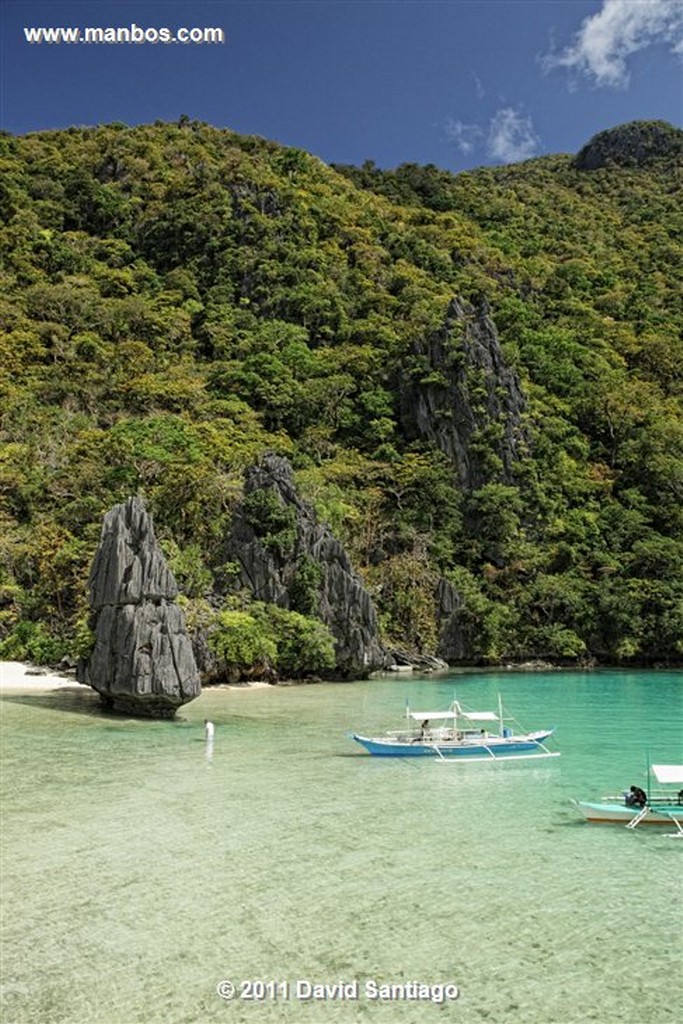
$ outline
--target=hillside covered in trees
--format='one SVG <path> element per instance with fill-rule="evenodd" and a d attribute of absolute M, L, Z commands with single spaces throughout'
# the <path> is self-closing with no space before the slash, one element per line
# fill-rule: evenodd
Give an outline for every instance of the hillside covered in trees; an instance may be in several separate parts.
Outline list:
<path fill-rule="evenodd" d="M 134 128 L 119 124 L 0 139 L 0 657 L 44 661 L 82 654 L 90 642 L 85 583 L 105 510 L 135 493 L 143 495 L 185 599 L 188 617 L 247 667 L 270 650 L 265 624 L 279 618 L 240 588 L 225 546 L 247 469 L 268 452 L 288 458 L 300 493 L 343 544 L 376 604 L 383 643 L 474 664 L 527 659 L 650 663 L 683 661 L 683 463 L 681 266 L 683 133 L 660 122 L 640 122 L 603 133 L 581 152 L 452 175 L 433 166 L 331 168 L 307 153 L 185 120 Z M 330 642 L 313 629 L 321 656 L 314 667 L 330 669 Z M 309 594 L 297 613 L 309 632 L 317 610 Z"/>

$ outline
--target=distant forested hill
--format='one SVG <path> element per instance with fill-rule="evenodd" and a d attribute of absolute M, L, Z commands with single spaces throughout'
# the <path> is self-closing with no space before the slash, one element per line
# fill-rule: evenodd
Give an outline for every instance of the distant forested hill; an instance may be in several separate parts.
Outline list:
<path fill-rule="evenodd" d="M 225 542 L 246 469 L 268 450 L 292 460 L 299 489 L 340 537 L 375 597 L 386 642 L 469 662 L 535 658 L 657 662 L 683 660 L 682 133 L 663 123 L 640 122 L 600 134 L 577 158 L 561 155 L 453 176 L 432 166 L 331 168 L 304 152 L 183 119 L 132 129 L 120 124 L 0 139 L 0 656 L 47 660 L 75 654 L 88 644 L 85 582 L 105 509 L 136 492 L 145 495 L 174 572 L 192 607 L 249 607 L 247 595 L 225 596 Z"/>

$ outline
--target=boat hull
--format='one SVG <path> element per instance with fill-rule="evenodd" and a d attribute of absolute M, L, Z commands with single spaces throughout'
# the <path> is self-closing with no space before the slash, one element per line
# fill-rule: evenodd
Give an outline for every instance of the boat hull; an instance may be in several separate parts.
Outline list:
<path fill-rule="evenodd" d="M 641 808 L 628 807 L 622 804 L 607 802 L 602 803 L 594 802 L 577 801 L 576 806 L 585 819 L 591 823 L 606 824 L 618 824 L 627 825 L 641 813 Z M 671 804 L 657 808 L 653 808 L 639 821 L 638 826 L 671 826 L 672 822 L 677 821 L 683 823 L 683 806 Z"/>
<path fill-rule="evenodd" d="M 517 737 L 489 737 L 486 742 L 468 741 L 423 742 L 419 740 L 396 740 L 381 738 L 365 737 L 354 733 L 353 739 L 373 756 L 390 757 L 416 757 L 459 758 L 463 759 L 472 758 L 491 760 L 545 752 L 541 744 L 552 735 L 553 729 Z"/>

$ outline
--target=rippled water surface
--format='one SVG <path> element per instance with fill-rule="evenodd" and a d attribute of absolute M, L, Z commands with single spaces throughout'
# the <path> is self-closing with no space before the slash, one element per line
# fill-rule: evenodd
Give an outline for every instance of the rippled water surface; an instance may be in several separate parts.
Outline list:
<path fill-rule="evenodd" d="M 254 1022 L 494 1022 L 498 1024 L 659 1024 L 680 1019 L 683 951 L 682 843 L 650 831 L 584 824 L 569 802 L 643 783 L 648 753 L 661 762 L 682 760 L 682 674 L 597 672 L 589 674 L 469 674 L 429 680 L 384 679 L 348 685 L 207 691 L 174 724 L 104 717 L 88 690 L 4 694 L 2 701 L 2 1020 L 4 1024 L 187 1024 Z M 349 739 L 349 731 L 399 726 L 406 699 L 417 709 L 448 706 L 456 684 L 459 699 L 474 707 L 494 707 L 498 692 L 527 728 L 556 724 L 561 758 L 500 764 L 370 759 Z M 452 983 L 460 988 L 458 1001 L 375 1000 L 364 992 L 367 983 Z M 280 981 L 274 997 L 257 1003 L 219 998 L 217 983 L 245 979 Z M 301 1001 L 295 997 L 297 979 L 319 984 L 358 983 L 358 998 Z M 205 716 L 217 723 L 212 757 L 208 759 L 202 732 Z"/>

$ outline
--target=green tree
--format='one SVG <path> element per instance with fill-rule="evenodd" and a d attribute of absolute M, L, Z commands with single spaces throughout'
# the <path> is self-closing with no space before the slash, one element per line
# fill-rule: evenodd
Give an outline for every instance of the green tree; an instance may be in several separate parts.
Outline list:
<path fill-rule="evenodd" d="M 335 663 L 334 640 L 328 628 L 319 620 L 270 604 L 267 608 L 267 618 L 273 632 L 277 649 L 276 666 L 280 675 L 286 678 L 297 678 L 333 669 Z"/>
<path fill-rule="evenodd" d="M 278 649 L 271 631 L 262 620 L 242 611 L 226 610 L 219 613 L 214 631 L 209 634 L 208 643 L 218 662 L 220 670 L 229 678 L 238 678 L 242 676 L 268 675 L 277 661 Z"/>

